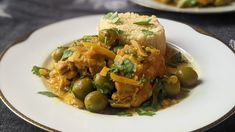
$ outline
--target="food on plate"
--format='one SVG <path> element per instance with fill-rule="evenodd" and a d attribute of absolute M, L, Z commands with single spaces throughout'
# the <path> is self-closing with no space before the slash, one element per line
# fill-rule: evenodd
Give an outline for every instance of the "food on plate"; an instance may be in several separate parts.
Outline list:
<path fill-rule="evenodd" d="M 124 115 L 132 115 L 136 113 L 140 115 L 154 115 L 155 111 L 177 103 L 189 92 L 189 87 L 197 85 L 198 77 L 197 73 L 192 66 L 190 61 L 182 53 L 166 44 L 164 29 L 155 16 L 140 15 L 136 13 L 122 13 L 112 12 L 103 16 L 98 24 L 97 31 L 98 35 L 87 35 L 62 47 L 59 47 L 51 53 L 52 63 L 50 66 L 42 67 L 34 66 L 32 72 L 40 77 L 44 78 L 50 92 L 40 93 L 52 97 L 57 97 L 66 103 L 82 109 L 98 113 Z"/>
<path fill-rule="evenodd" d="M 90 93 L 85 97 L 85 101 L 84 101 L 86 109 L 93 112 L 98 112 L 104 109 L 105 109 L 108 104 L 108 99 L 105 94 L 104 94 L 99 91 L 94 91 Z"/>
<path fill-rule="evenodd" d="M 166 4 L 175 6 L 181 8 L 197 7 L 202 7 L 217 6 L 222 6 L 227 5 L 233 2 L 235 0 L 155 0 L 158 2 Z"/>
<path fill-rule="evenodd" d="M 179 69 L 178 69 L 176 74 L 181 82 L 183 84 L 181 85 L 187 86 L 191 86 L 195 84 L 196 84 L 197 80 L 198 80 L 198 76 L 196 72 L 191 68 L 193 67 L 183 67 Z"/>
<path fill-rule="evenodd" d="M 98 25 L 99 37 L 100 35 L 105 30 L 114 29 L 114 33 L 116 29 L 119 43 L 123 44 L 131 44 L 131 41 L 134 40 L 141 46 L 148 46 L 156 48 L 160 50 L 161 54 L 165 54 L 166 46 L 166 42 L 165 38 L 164 29 L 157 19 L 157 17 L 153 15 L 152 16 L 140 15 L 136 13 L 119 13 L 118 15 L 118 19 L 115 23 L 110 20 L 105 18 L 101 19 Z"/>

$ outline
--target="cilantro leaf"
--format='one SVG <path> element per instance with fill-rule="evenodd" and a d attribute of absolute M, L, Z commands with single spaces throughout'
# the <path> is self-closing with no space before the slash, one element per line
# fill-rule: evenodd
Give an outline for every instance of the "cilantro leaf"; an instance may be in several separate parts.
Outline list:
<path fill-rule="evenodd" d="M 83 36 L 80 40 L 81 40 L 85 42 L 89 42 L 94 38 L 98 36 L 96 35 L 87 35 Z"/>
<path fill-rule="evenodd" d="M 33 74 L 34 74 L 40 77 L 42 76 L 47 78 L 49 74 L 49 70 L 48 69 L 36 66 L 33 66 L 32 70 L 31 70 Z"/>
<path fill-rule="evenodd" d="M 167 77 L 165 76 L 161 76 L 156 79 L 154 84 L 153 87 L 152 95 L 150 99 L 143 103 L 140 107 L 132 109 L 125 110 L 119 113 L 116 114 L 118 115 L 131 116 L 135 113 L 141 116 L 152 116 L 156 114 L 155 112 L 161 108 L 162 107 L 160 103 L 161 102 L 164 97 L 165 99 L 166 94 L 164 90 L 164 84 L 166 81 Z"/>
<path fill-rule="evenodd" d="M 61 58 L 61 60 L 65 60 L 70 57 L 73 53 L 74 52 L 68 49 L 66 49 L 66 51 L 65 49 Z"/>
<path fill-rule="evenodd" d="M 119 17 L 115 17 L 112 19 L 112 23 L 117 23 L 120 18 Z"/>
<path fill-rule="evenodd" d="M 129 59 L 125 58 L 121 64 L 118 62 L 116 62 L 111 66 L 110 71 L 116 73 L 120 73 L 124 75 L 124 76 L 131 77 L 133 75 L 135 66 L 134 65 Z"/>
<path fill-rule="evenodd" d="M 117 23 L 119 20 L 120 19 L 118 15 L 118 12 L 113 12 L 115 13 L 112 12 L 107 13 L 104 17 L 104 19 L 112 20 L 110 21 L 113 23 Z"/>
<path fill-rule="evenodd" d="M 114 85 L 113 85 L 109 83 L 105 82 L 102 84 L 95 84 L 96 89 L 102 93 L 105 94 L 111 94 L 112 90 L 114 89 Z"/>
<path fill-rule="evenodd" d="M 44 95 L 48 97 L 58 97 L 58 96 L 51 92 L 47 91 L 41 91 L 37 93 L 43 95 Z"/>
<path fill-rule="evenodd" d="M 155 113 L 154 111 L 146 110 L 140 108 L 136 108 L 135 111 L 138 115 L 152 116 L 156 114 Z"/>
<path fill-rule="evenodd" d="M 149 36 L 154 35 L 154 32 L 144 29 L 140 31 L 142 31 L 142 32 L 145 36 Z"/>
<path fill-rule="evenodd" d="M 135 22 L 132 24 L 143 25 L 151 25 L 150 21 L 152 20 L 150 19 L 146 20 L 143 20 Z"/>
<path fill-rule="evenodd" d="M 184 60 L 182 55 L 181 52 L 177 52 L 177 53 L 173 55 L 167 60 L 166 64 L 171 67 L 175 67 L 174 68 L 178 66 L 178 65 L 186 62 L 186 60 Z"/>
<path fill-rule="evenodd" d="M 159 96 L 166 96 L 164 95 L 160 95 L 160 91 L 161 93 L 164 87 L 163 83 L 157 80 L 158 82 L 157 81 L 154 85 L 153 93 L 152 94 L 152 98 L 150 99 L 152 99 L 151 103 L 151 107 L 155 109 L 157 109 L 158 106 L 160 101 L 159 100 Z"/>
<path fill-rule="evenodd" d="M 193 7 L 197 5 L 197 3 L 198 5 L 197 0 L 182 0 L 178 1 L 176 6 L 181 8 L 184 7 Z"/>
<path fill-rule="evenodd" d="M 112 30 L 113 30 L 119 35 L 123 34 L 124 32 L 124 31 L 116 28 L 112 28 Z"/>
<path fill-rule="evenodd" d="M 111 94 L 112 92 L 115 88 L 114 84 L 108 76 L 101 76 L 100 74 L 96 74 L 94 78 L 93 85 L 97 90 L 104 94 Z"/>
<path fill-rule="evenodd" d="M 123 62 L 123 69 L 124 75 L 128 75 L 126 76 L 132 75 L 133 72 L 134 74 L 134 64 L 128 59 L 124 59 Z"/>
<path fill-rule="evenodd" d="M 152 86 L 154 87 L 153 92 L 153 99 L 152 106 L 159 107 L 159 104 L 166 96 L 167 95 L 165 89 L 165 84 L 168 79 L 168 77 L 166 76 L 160 76 L 162 77 L 158 77 L 155 81 L 155 84 Z"/>
<path fill-rule="evenodd" d="M 161 108 L 161 104 L 160 103 L 161 101 L 165 96 L 166 95 L 164 89 L 164 85 L 165 77 L 160 77 L 156 79 L 154 84 L 153 87 L 152 95 L 150 99 L 141 105 L 140 109 L 143 111 L 147 111 L 148 113 L 150 110 L 150 113 L 156 111 Z"/>
<path fill-rule="evenodd" d="M 34 74 L 40 77 L 41 76 L 39 72 L 39 71 L 41 68 L 42 67 L 34 66 L 33 66 L 32 70 L 31 70 L 33 74 Z"/>
<path fill-rule="evenodd" d="M 61 46 L 57 47 L 57 49 L 67 49 L 69 47 L 65 46 Z"/>

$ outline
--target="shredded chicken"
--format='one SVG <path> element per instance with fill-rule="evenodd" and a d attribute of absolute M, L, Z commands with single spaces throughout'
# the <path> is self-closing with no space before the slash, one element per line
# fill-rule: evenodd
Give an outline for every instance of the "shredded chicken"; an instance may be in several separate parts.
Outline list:
<path fill-rule="evenodd" d="M 98 53 L 91 47 L 87 47 L 80 45 L 78 46 L 71 47 L 71 50 L 74 51 L 73 55 L 67 59 L 70 60 L 68 61 L 74 62 L 75 66 L 80 70 L 86 70 L 88 69 L 91 74 L 94 75 L 100 71 L 105 65 L 106 67 L 106 62 L 105 58 L 106 58 L 105 56 Z"/>
<path fill-rule="evenodd" d="M 125 47 L 117 52 L 116 58 L 115 58 L 114 62 L 120 62 L 120 63 L 126 58 L 127 58 L 133 63 L 135 67 L 134 71 L 135 71 L 133 76 L 132 79 L 139 80 L 143 77 L 145 77 L 146 81 L 145 81 L 143 86 L 137 86 L 126 84 L 125 82 L 121 83 L 119 82 L 115 82 L 115 86 L 117 91 L 112 95 L 112 98 L 116 104 L 124 104 L 120 106 L 129 107 L 137 107 L 139 106 L 151 96 L 152 88 L 153 90 L 151 83 L 150 85 L 150 81 L 158 76 L 164 75 L 166 72 L 166 70 L 164 58 L 159 52 L 150 52 L 145 54 L 149 54 L 148 55 L 144 57 L 140 55 L 143 53 L 139 53 L 137 47 L 136 47 L 132 45 L 125 45 Z M 140 56 L 141 57 L 145 58 L 143 60 L 139 60 Z M 128 54 L 124 53 L 128 51 L 129 52 Z"/>

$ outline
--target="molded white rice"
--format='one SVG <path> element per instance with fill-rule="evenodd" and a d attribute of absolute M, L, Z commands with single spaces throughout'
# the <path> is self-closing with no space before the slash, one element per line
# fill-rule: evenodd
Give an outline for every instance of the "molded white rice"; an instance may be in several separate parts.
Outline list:
<path fill-rule="evenodd" d="M 157 17 L 153 15 L 151 16 L 144 15 L 140 15 L 136 13 L 126 12 L 128 13 L 119 13 L 118 16 L 120 18 L 118 22 L 116 23 L 112 23 L 111 20 L 101 18 L 99 23 L 98 26 L 98 31 L 105 29 L 118 28 L 116 29 L 122 30 L 125 32 L 124 33 L 120 35 L 120 42 L 124 44 L 129 44 L 130 42 L 130 40 L 134 40 L 138 42 L 141 45 L 154 47 L 160 50 L 163 55 L 165 54 L 166 47 L 166 43 L 164 29 L 157 19 Z M 140 21 L 146 20 L 150 19 L 151 19 L 150 23 L 152 24 L 150 25 L 139 25 L 133 23 Z M 144 30 L 148 30 L 154 33 L 154 35 L 149 35 L 147 36 L 142 32 L 143 28 Z"/>

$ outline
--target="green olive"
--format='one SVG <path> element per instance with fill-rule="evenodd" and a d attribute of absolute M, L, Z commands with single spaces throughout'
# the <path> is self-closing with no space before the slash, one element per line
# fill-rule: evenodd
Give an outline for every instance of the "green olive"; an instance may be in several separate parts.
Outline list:
<path fill-rule="evenodd" d="M 99 73 L 95 75 L 94 80 L 94 84 L 98 91 L 100 91 L 102 93 L 106 94 L 111 93 L 111 92 L 114 88 L 114 83 L 106 77 L 103 76 L 102 77 Z"/>
<path fill-rule="evenodd" d="M 79 79 L 81 80 L 76 80 L 73 85 L 72 91 L 76 98 L 81 99 L 79 100 L 84 100 L 84 99 L 86 96 L 88 94 L 94 90 L 93 88 L 92 81 L 91 79 L 87 77 L 88 78 Z"/>
<path fill-rule="evenodd" d="M 92 112 L 99 112 L 105 109 L 108 104 L 108 99 L 105 95 L 98 91 L 94 91 L 90 93 L 86 96 L 84 101 L 86 109 Z"/>
<path fill-rule="evenodd" d="M 104 29 L 100 31 L 99 32 L 98 36 L 99 40 L 107 45 L 109 45 L 114 46 L 115 44 L 115 42 L 118 38 L 118 34 L 115 30 L 111 29 Z"/>
<path fill-rule="evenodd" d="M 169 77 L 165 85 L 165 87 L 164 87 L 167 94 L 167 95 L 172 97 L 178 95 L 179 94 L 181 90 L 180 83 L 177 77 L 178 76 L 173 75 Z"/>
<path fill-rule="evenodd" d="M 182 67 L 179 69 L 177 69 L 176 75 L 179 79 L 182 85 L 185 86 L 191 86 L 197 83 L 198 79 L 198 75 L 195 70 L 191 67 Z"/>
<path fill-rule="evenodd" d="M 63 53 L 66 48 L 64 47 L 61 47 L 57 48 L 57 49 L 53 51 L 51 55 L 54 61 L 57 62 L 60 60 L 63 55 Z"/>

